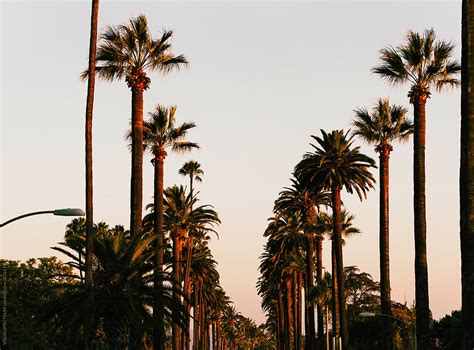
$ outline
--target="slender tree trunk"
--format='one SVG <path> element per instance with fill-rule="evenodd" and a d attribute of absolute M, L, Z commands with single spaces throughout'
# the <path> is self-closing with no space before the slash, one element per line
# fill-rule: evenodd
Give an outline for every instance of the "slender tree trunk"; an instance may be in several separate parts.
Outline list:
<path fill-rule="evenodd" d="M 281 283 L 278 289 L 278 301 L 279 317 L 279 328 L 280 342 L 279 340 L 280 345 L 280 349 L 285 350 L 286 350 L 285 335 L 285 328 L 286 324 L 285 317 L 285 312 L 284 308 L 283 295 L 281 288 L 283 287 Z"/>
<path fill-rule="evenodd" d="M 314 277 L 314 238 L 312 233 L 309 233 L 304 236 L 306 236 L 306 293 L 308 293 L 304 295 L 308 295 L 314 285 L 313 281 Z M 305 349 L 310 350 L 315 350 L 315 326 L 314 307 L 314 303 L 309 303 L 306 299 L 306 310 L 308 317 L 308 329 L 306 335 L 306 344 Z"/>
<path fill-rule="evenodd" d="M 390 316 L 392 315 L 391 307 L 390 286 L 389 244 L 389 169 L 390 145 L 385 145 L 385 147 L 381 147 L 380 156 L 379 181 L 380 185 L 379 224 L 379 239 L 380 261 L 380 279 L 381 301 L 381 313 Z M 384 326 L 383 345 L 385 350 L 391 350 L 393 346 L 392 333 L 392 317 L 383 317 Z"/>
<path fill-rule="evenodd" d="M 130 227 L 132 236 L 140 233 L 142 226 L 142 181 L 143 153 L 143 90 L 139 88 L 132 88 L 132 153 L 131 176 L 131 208 Z"/>
<path fill-rule="evenodd" d="M 299 347 L 299 343 L 298 322 L 298 282 L 297 273 L 294 271 L 292 274 L 293 279 L 292 282 L 292 290 L 293 318 L 293 340 L 294 340 L 293 344 L 295 350 L 300 348 Z"/>
<path fill-rule="evenodd" d="M 298 289 L 297 287 L 298 294 L 298 298 L 297 313 L 298 311 L 297 318 L 297 325 L 298 333 L 297 331 L 298 341 L 298 350 L 300 350 L 302 346 L 302 298 L 303 274 L 300 272 L 298 275 Z"/>
<path fill-rule="evenodd" d="M 348 330 L 346 308 L 344 277 L 344 269 L 342 251 L 342 228 L 341 205 L 341 188 L 338 186 L 333 186 L 331 193 L 332 195 L 333 221 L 333 242 L 335 245 L 337 280 L 338 291 L 337 296 L 339 306 L 340 328 L 343 350 L 348 349 Z"/>
<path fill-rule="evenodd" d="M 325 321 L 326 339 L 326 350 L 329 350 L 329 324 L 328 320 L 329 314 L 328 310 L 328 306 L 326 303 L 325 308 Z"/>
<path fill-rule="evenodd" d="M 155 156 L 154 163 L 154 232 L 157 236 L 155 248 L 154 288 L 155 297 L 153 309 L 153 318 L 154 322 L 153 327 L 153 348 L 156 350 L 164 350 L 165 346 L 165 333 L 164 312 L 163 305 L 159 302 L 163 294 L 163 282 L 161 276 L 163 275 L 164 255 L 164 243 L 163 220 L 163 210 L 164 172 L 164 157 L 159 156 Z"/>
<path fill-rule="evenodd" d="M 93 255 L 93 237 L 94 233 L 93 226 L 93 180 L 92 135 L 93 111 L 94 98 L 95 78 L 96 51 L 99 3 L 99 0 L 92 0 L 90 36 L 88 74 L 88 84 L 87 93 L 85 131 L 85 150 L 86 186 L 85 190 L 86 212 L 86 228 L 85 289 L 84 318 L 84 349 L 88 349 L 92 348 L 92 343 L 95 333 L 92 320 L 93 300 L 93 273 L 92 269 Z"/>
<path fill-rule="evenodd" d="M 335 247 L 334 240 L 333 238 L 331 247 L 332 281 L 332 287 L 331 285 L 332 292 L 332 296 L 331 300 L 332 304 L 332 312 L 333 334 L 334 337 L 340 337 L 340 322 L 339 313 L 338 290 L 337 269 Z"/>
<path fill-rule="evenodd" d="M 199 314 L 200 316 L 199 309 L 199 281 L 197 280 L 195 281 L 194 282 L 194 301 L 193 314 L 194 318 L 193 327 L 193 349 L 196 350 L 198 349 L 199 339 Z"/>
<path fill-rule="evenodd" d="M 205 310 L 206 306 L 205 304 L 203 292 L 203 287 L 201 290 L 200 313 L 200 340 L 201 342 L 200 349 L 204 349 L 205 345 L 206 337 L 206 332 L 205 325 L 206 327 L 205 316 Z"/>
<path fill-rule="evenodd" d="M 285 349 L 291 349 L 291 337 L 290 314 L 291 308 L 289 304 L 290 304 L 290 300 L 289 295 L 290 291 L 286 282 L 286 281 L 281 284 L 283 285 L 281 286 L 285 288 L 285 297 L 283 298 L 284 310 L 284 322 L 285 326 L 284 330 L 285 338 L 284 336 L 285 344 Z"/>
<path fill-rule="evenodd" d="M 173 299 L 175 304 L 177 305 L 181 303 L 181 276 L 180 271 L 181 267 L 180 265 L 181 261 L 180 257 L 181 243 L 181 232 L 173 232 L 173 258 L 172 262 L 173 274 Z M 173 322 L 172 329 L 172 350 L 178 350 L 181 344 L 180 341 L 180 329 L 179 325 L 175 322 Z M 177 310 L 174 310 L 175 317 L 179 317 Z"/>
<path fill-rule="evenodd" d="M 316 275 L 318 280 L 322 279 L 322 248 L 323 238 L 321 235 L 317 235 L 316 238 Z M 318 344 L 322 344 L 324 337 L 324 322 L 323 307 L 320 303 L 317 306 L 317 318 L 318 340 Z"/>
<path fill-rule="evenodd" d="M 462 84 L 461 101 L 461 156 L 460 179 L 460 224 L 462 291 L 462 314 L 463 336 L 463 350 L 474 349 L 474 213 L 473 209 L 474 187 L 474 171 L 473 167 L 474 145 L 474 26 L 474 6 L 470 0 L 463 0 L 462 5 L 462 72 L 461 80 Z"/>
<path fill-rule="evenodd" d="M 427 255 L 426 248 L 426 221 L 425 176 L 425 137 L 426 123 L 425 114 L 426 96 L 423 95 L 413 100 L 414 110 L 414 210 L 414 224 L 415 250 L 416 310 L 416 322 L 417 344 L 417 349 L 431 349 L 429 330 L 430 315 L 429 306 L 428 281 Z"/>

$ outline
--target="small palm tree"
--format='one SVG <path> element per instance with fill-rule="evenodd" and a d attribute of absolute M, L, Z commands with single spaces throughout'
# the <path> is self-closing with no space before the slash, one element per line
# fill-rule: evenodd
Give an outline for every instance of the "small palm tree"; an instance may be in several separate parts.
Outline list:
<path fill-rule="evenodd" d="M 425 191 L 425 141 L 426 119 L 425 115 L 426 101 L 430 97 L 432 88 L 439 90 L 447 86 L 458 86 L 460 82 L 457 77 L 461 70 L 459 62 L 452 59 L 454 44 L 450 42 L 435 40 L 435 33 L 433 29 L 420 34 L 412 31 L 408 32 L 405 44 L 395 48 L 390 46 L 380 50 L 380 58 L 383 63 L 371 70 L 393 85 L 409 83 L 411 87 L 408 96 L 414 108 L 414 214 L 415 248 L 416 314 L 416 324 L 418 347 L 422 349 L 431 349 L 429 334 L 429 323 L 430 317 L 428 287 L 428 274 L 426 254 L 426 222 Z"/>
<path fill-rule="evenodd" d="M 143 125 L 143 147 L 151 152 L 154 157 L 152 162 L 154 166 L 154 209 L 153 231 L 159 236 L 156 243 L 157 247 L 155 262 L 155 273 L 157 277 L 162 273 L 163 269 L 164 260 L 162 247 L 164 242 L 163 227 L 163 217 L 164 161 L 167 155 L 167 150 L 170 149 L 175 152 L 184 152 L 199 148 L 198 144 L 184 140 L 189 130 L 193 129 L 196 125 L 191 122 L 186 122 L 178 126 L 175 125 L 175 117 L 176 107 L 174 106 L 167 108 L 158 104 L 154 112 L 149 113 L 150 117 Z M 157 303 L 154 314 L 155 320 L 159 327 L 156 331 L 156 335 L 158 344 L 164 343 L 164 323 L 159 305 Z M 158 280 L 156 287 L 158 291 L 161 287 Z M 127 136 L 133 138 L 133 131 Z"/>
<path fill-rule="evenodd" d="M 185 176 L 189 176 L 190 182 L 190 189 L 191 197 L 193 194 L 193 184 L 194 180 L 198 182 L 202 182 L 202 177 L 200 176 L 204 175 L 204 171 L 201 168 L 201 164 L 196 161 L 192 160 L 191 160 L 187 162 L 179 169 L 178 173 L 181 175 Z"/>
<path fill-rule="evenodd" d="M 321 129 L 322 137 L 312 136 L 318 145 L 312 145 L 314 152 L 305 154 L 303 160 L 299 162 L 295 168 L 295 174 L 311 187 L 330 191 L 333 214 L 333 242 L 336 254 L 336 267 L 338 287 L 338 295 L 341 335 L 344 350 L 348 348 L 348 333 L 345 300 L 343 267 L 342 244 L 341 190 L 345 188 L 348 193 L 356 192 L 361 200 L 366 196 L 366 192 L 374 187 L 374 179 L 369 169 L 376 166 L 373 159 L 359 152 L 359 147 L 352 147 L 352 138 L 342 130 L 334 130 L 330 134 Z"/>
<path fill-rule="evenodd" d="M 164 74 L 180 68 L 188 63 L 183 55 L 174 56 L 171 47 L 172 31 L 164 31 L 159 39 L 153 39 L 148 28 L 147 19 L 143 14 L 131 19 L 127 25 L 108 26 L 100 36 L 100 43 L 97 49 L 96 64 L 97 77 L 109 81 L 125 79 L 132 92 L 132 114 L 131 119 L 132 133 L 131 137 L 132 149 L 131 184 L 131 207 L 130 228 L 132 236 L 141 230 L 142 214 L 142 176 L 143 154 L 143 92 L 149 88 L 151 81 L 146 72 L 151 71 L 158 71 Z M 83 79 L 88 76 L 88 70 L 82 74 Z"/>
<path fill-rule="evenodd" d="M 380 266 L 381 308 L 381 314 L 391 315 L 390 278 L 389 253 L 389 162 L 390 154 L 393 148 L 391 144 L 394 141 L 406 142 L 413 131 L 413 125 L 411 121 L 406 118 L 407 111 L 403 106 L 390 105 L 389 98 L 379 99 L 377 104 L 370 113 L 366 108 L 360 108 L 355 110 L 355 118 L 353 122 L 354 129 L 353 134 L 370 144 L 376 144 L 375 152 L 379 153 L 380 166 L 379 167 L 380 204 L 379 232 Z M 392 341 L 391 318 L 387 316 L 384 320 L 386 324 L 385 349 L 390 350 L 393 346 Z"/>

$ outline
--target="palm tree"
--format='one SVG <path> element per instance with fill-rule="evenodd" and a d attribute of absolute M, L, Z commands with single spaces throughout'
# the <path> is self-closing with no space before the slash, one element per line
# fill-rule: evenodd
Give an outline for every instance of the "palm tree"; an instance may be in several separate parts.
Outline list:
<path fill-rule="evenodd" d="M 462 5 L 462 63 L 461 80 L 462 84 L 461 97 L 461 157 L 460 180 L 460 205 L 462 278 L 462 296 L 463 340 L 463 349 L 470 349 L 474 348 L 474 309 L 474 265 L 474 236 L 472 206 L 473 201 L 472 194 L 474 192 L 473 185 L 474 182 L 472 170 L 472 156 L 474 153 L 472 140 L 473 136 L 474 96 L 474 79 L 472 73 L 474 70 L 473 64 L 474 58 L 474 26 L 473 22 L 474 16 L 474 7 L 471 0 L 463 0 Z"/>
<path fill-rule="evenodd" d="M 197 144 L 184 140 L 189 130 L 193 129 L 196 125 L 191 122 L 187 122 L 175 127 L 175 117 L 176 107 L 174 106 L 167 108 L 158 104 L 154 112 L 149 113 L 150 119 L 143 124 L 143 144 L 145 149 L 149 149 L 153 155 L 154 175 L 154 210 L 153 228 L 156 235 L 158 234 L 156 255 L 155 260 L 155 272 L 156 276 L 160 276 L 163 270 L 163 265 L 164 261 L 162 248 L 164 243 L 163 234 L 163 210 L 164 168 L 164 161 L 167 155 L 167 150 L 170 149 L 175 152 L 185 152 L 199 147 Z M 164 327 L 163 314 L 158 303 L 155 307 L 154 317 L 157 328 L 154 334 L 154 338 L 155 348 L 163 349 L 165 332 Z M 157 279 L 155 287 L 157 291 L 162 287 Z M 133 130 L 129 135 L 133 140 Z"/>
<path fill-rule="evenodd" d="M 333 295 L 331 299 L 332 307 L 332 317 L 333 327 L 336 336 L 339 336 L 340 323 L 339 310 L 339 304 L 337 296 L 338 290 L 336 256 L 336 252 L 333 237 L 333 217 L 324 212 L 320 212 L 318 216 L 316 228 L 320 236 L 327 235 L 333 243 L 331 247 L 331 269 L 332 267 L 331 291 Z M 345 238 L 349 238 L 356 234 L 360 234 L 360 230 L 352 224 L 356 216 L 349 213 L 346 209 L 342 209 L 341 214 L 341 229 L 342 227 L 341 236 L 341 246 L 345 245 Z"/>
<path fill-rule="evenodd" d="M 377 104 L 370 113 L 366 108 L 360 108 L 355 110 L 355 119 L 353 122 L 354 129 L 353 134 L 358 136 L 369 144 L 376 145 L 375 150 L 379 155 L 379 184 L 380 188 L 379 217 L 380 282 L 381 292 L 381 313 L 391 316 L 390 277 L 389 252 L 389 162 L 390 154 L 393 148 L 391 144 L 394 141 L 406 142 L 413 131 L 413 125 L 410 120 L 406 119 L 407 110 L 401 106 L 391 105 L 388 98 L 378 100 Z M 391 317 L 385 317 L 386 331 L 384 346 L 388 350 L 393 348 L 392 340 L 391 321 Z"/>
<path fill-rule="evenodd" d="M 166 189 L 164 196 L 164 230 L 169 231 L 173 242 L 173 249 L 172 262 L 173 278 L 175 282 L 175 291 L 174 295 L 177 300 L 181 294 L 181 282 L 183 282 L 183 277 L 189 276 L 188 272 L 183 270 L 182 266 L 183 261 L 182 256 L 182 247 L 189 237 L 189 232 L 203 232 L 201 233 L 215 232 L 213 227 L 220 223 L 217 213 L 209 205 L 195 206 L 197 202 L 197 197 L 193 197 L 189 194 L 186 195 L 183 186 L 179 186 L 174 186 Z M 177 324 L 173 324 L 173 348 L 176 349 L 180 347 L 180 332 Z M 145 216 L 144 220 L 145 224 L 155 219 L 156 214 L 155 205 L 149 206 L 152 210 L 151 214 Z M 185 292 L 189 282 L 189 277 L 188 280 L 184 279 Z"/>
<path fill-rule="evenodd" d="M 195 180 L 199 182 L 203 182 L 201 177 L 205 172 L 201 169 L 201 165 L 196 161 L 192 160 L 187 162 L 179 169 L 178 174 L 185 176 L 189 176 L 190 182 L 190 194 L 193 198 L 193 181 Z M 189 281 L 189 274 L 192 255 L 192 246 L 194 242 L 194 235 L 191 231 L 188 238 L 185 243 L 186 249 L 186 256 L 185 277 L 185 281 Z M 182 341 L 186 343 L 180 347 L 187 349 L 189 348 L 190 339 L 186 339 L 183 337 Z M 188 300 L 190 299 L 190 293 L 191 291 L 189 287 L 185 285 L 184 290 L 187 296 Z M 190 303 L 185 302 L 185 308 L 189 313 L 190 307 Z"/>
<path fill-rule="evenodd" d="M 460 64 L 451 58 L 454 48 L 454 43 L 443 41 L 435 42 L 435 33 L 433 29 L 426 31 L 421 35 L 412 31 L 408 32 L 405 45 L 394 48 L 390 46 L 380 50 L 381 65 L 371 70 L 394 85 L 409 83 L 411 87 L 408 96 L 414 108 L 414 220 L 415 254 L 416 306 L 416 315 L 417 345 L 419 349 L 427 349 L 431 348 L 429 336 L 429 320 L 430 320 L 426 247 L 426 217 L 425 194 L 425 141 L 426 119 L 425 114 L 426 102 L 431 94 L 431 88 L 435 88 L 439 91 L 445 86 L 458 86 L 460 82 L 456 77 L 461 69 Z"/>
<path fill-rule="evenodd" d="M 314 256 L 315 250 L 314 245 L 316 218 L 317 213 L 315 209 L 321 205 L 329 205 L 330 201 L 329 194 L 318 189 L 310 189 L 296 177 L 291 179 L 292 187 L 287 187 L 279 194 L 279 198 L 275 201 L 274 210 L 275 214 L 279 215 L 283 212 L 290 211 L 301 213 L 304 224 L 304 230 L 306 238 L 306 280 L 305 291 L 312 290 L 314 277 Z M 305 303 L 305 316 L 307 320 L 305 332 L 306 336 L 306 349 L 314 349 L 316 345 L 315 340 L 314 304 L 310 303 Z M 322 241 L 320 236 L 316 235 L 317 240 L 316 245 L 316 254 L 317 258 L 316 275 L 320 279 L 322 275 Z M 318 338 L 322 337 L 323 322 L 322 311 L 318 304 Z"/>
<path fill-rule="evenodd" d="M 373 159 L 359 152 L 359 147 L 352 147 L 352 137 L 348 137 L 348 133 L 344 133 L 343 130 L 334 130 L 330 134 L 321 129 L 322 137 L 311 136 L 318 144 L 318 146 L 312 145 L 314 152 L 305 154 L 303 160 L 299 162 L 295 168 L 295 174 L 312 187 L 330 191 L 333 215 L 333 243 L 335 248 L 338 289 L 338 297 L 341 333 L 343 348 L 348 349 L 348 334 L 344 286 L 343 263 L 341 234 L 342 230 L 341 211 L 341 191 L 344 187 L 350 194 L 355 190 L 361 200 L 366 196 L 366 192 L 374 186 L 374 179 L 368 168 L 376 166 Z"/>
<path fill-rule="evenodd" d="M 89 51 L 88 74 L 88 79 L 85 126 L 85 157 L 86 177 L 85 181 L 86 185 L 85 191 L 86 211 L 86 256 L 85 267 L 86 295 L 84 309 L 84 323 L 85 327 L 84 348 L 89 349 L 91 345 L 93 330 L 90 322 L 93 304 L 93 278 L 92 274 L 93 240 L 93 182 L 92 155 L 92 132 L 93 110 L 95 79 L 95 67 L 96 55 L 99 0 L 92 0 L 90 38 Z"/>
<path fill-rule="evenodd" d="M 172 31 L 163 31 L 161 37 L 155 40 L 151 37 L 148 27 L 147 20 L 144 15 L 140 15 L 130 19 L 128 25 L 108 26 L 100 36 L 101 41 L 97 50 L 96 65 L 97 76 L 107 81 L 120 80 L 124 78 L 132 92 L 132 112 L 131 120 L 132 132 L 131 139 L 132 153 L 131 176 L 131 206 L 130 229 L 132 235 L 139 234 L 142 224 L 142 180 L 143 146 L 143 92 L 149 88 L 151 81 L 147 75 L 146 71 L 158 71 L 165 74 L 181 67 L 188 63 L 184 55 L 174 56 L 171 47 Z M 82 76 L 86 78 L 89 72 L 85 71 Z"/>
<path fill-rule="evenodd" d="M 102 337 L 104 344 L 116 348 L 123 348 L 128 345 L 134 348 L 142 348 L 148 341 L 152 323 L 151 307 L 158 297 L 166 319 L 179 324 L 183 324 L 185 314 L 178 303 L 173 300 L 171 290 L 171 277 L 165 272 L 160 277 L 163 287 L 160 294 L 156 296 L 152 285 L 153 277 L 153 263 L 154 251 L 151 247 L 156 235 L 147 237 L 140 235 L 131 236 L 119 226 L 109 230 L 107 225 L 96 226 L 97 233 L 94 240 L 94 311 L 91 323 Z M 65 285 L 61 298 L 53 302 L 48 308 L 47 314 L 57 322 L 57 326 L 65 331 L 65 344 L 70 344 L 70 337 L 80 332 L 83 319 L 83 306 L 85 295 L 84 286 L 80 283 Z M 85 237 L 78 234 L 72 237 L 53 249 L 64 254 L 73 260 L 69 264 L 75 268 L 84 269 L 84 265 L 79 260 L 76 253 L 85 249 Z M 175 318 L 176 314 L 184 317 Z M 174 312 L 179 309 L 179 313 Z"/>
<path fill-rule="evenodd" d="M 332 299 L 332 293 L 331 282 L 333 278 L 330 273 L 326 272 L 322 278 L 317 278 L 316 283 L 309 297 L 315 302 L 322 307 L 325 311 L 325 326 L 326 346 L 326 350 L 329 350 L 329 304 Z"/>
<path fill-rule="evenodd" d="M 202 182 L 202 178 L 201 177 L 204 173 L 204 172 L 201 168 L 201 164 L 196 161 L 192 160 L 187 162 L 178 170 L 179 174 L 185 176 L 189 176 L 190 182 L 190 189 L 191 197 L 193 194 L 193 181 L 195 180 L 198 182 Z"/>

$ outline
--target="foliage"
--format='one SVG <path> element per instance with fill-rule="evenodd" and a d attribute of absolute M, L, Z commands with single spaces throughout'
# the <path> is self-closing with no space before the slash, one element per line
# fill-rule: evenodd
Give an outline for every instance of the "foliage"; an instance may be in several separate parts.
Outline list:
<path fill-rule="evenodd" d="M 53 321 L 41 319 L 41 315 L 44 313 L 46 305 L 52 301 L 60 298 L 64 291 L 63 284 L 75 285 L 75 280 L 69 276 L 72 272 L 72 268 L 60 261 L 55 257 L 45 257 L 36 259 L 29 259 L 25 262 L 6 260 L 0 260 L 2 268 L 2 284 L 7 286 L 6 292 L 2 287 L 0 291 L 0 300 L 6 300 L 7 322 L 6 326 L 7 334 L 7 343 L 10 349 L 45 349 L 58 348 L 62 337 L 60 333 L 52 328 Z"/>

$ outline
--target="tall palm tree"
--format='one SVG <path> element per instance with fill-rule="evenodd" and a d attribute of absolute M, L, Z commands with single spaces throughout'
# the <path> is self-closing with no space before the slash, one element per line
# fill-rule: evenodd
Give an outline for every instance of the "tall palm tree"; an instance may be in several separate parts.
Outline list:
<path fill-rule="evenodd" d="M 474 249 L 473 190 L 474 182 L 473 165 L 474 144 L 473 140 L 474 136 L 474 64 L 474 6 L 471 0 L 462 0 L 462 64 L 461 79 L 462 83 L 461 98 L 461 156 L 460 179 L 460 197 L 461 249 L 462 271 L 463 349 L 470 349 L 474 348 L 474 295 Z"/>
<path fill-rule="evenodd" d="M 315 249 L 314 245 L 316 218 L 317 213 L 316 208 L 322 205 L 330 205 L 330 198 L 327 192 L 322 191 L 319 189 L 311 189 L 296 177 L 291 179 L 292 187 L 285 187 L 275 202 L 274 209 L 275 214 L 280 215 L 284 211 L 299 212 L 304 223 L 303 229 L 306 237 L 306 272 L 305 291 L 312 290 L 314 277 L 314 263 Z M 315 336 L 314 304 L 310 303 L 305 303 L 305 315 L 308 322 L 305 322 L 306 340 L 305 345 L 306 349 L 313 349 L 316 347 Z M 322 278 L 322 250 L 321 237 L 316 234 L 316 255 L 317 259 L 316 274 L 317 278 Z M 318 304 L 318 337 L 322 338 L 323 320 L 322 309 Z"/>
<path fill-rule="evenodd" d="M 193 196 L 193 184 L 194 180 L 202 183 L 202 176 L 205 172 L 201 169 L 201 165 L 196 161 L 190 160 L 181 167 L 178 172 L 181 175 L 185 176 L 189 176 L 190 183 L 189 192 L 192 198 Z M 190 300 L 190 296 L 191 290 L 189 287 L 189 277 L 190 267 L 192 255 L 192 248 L 194 241 L 194 235 L 191 231 L 188 238 L 185 243 L 186 249 L 186 265 L 184 271 L 185 275 L 184 280 L 188 282 L 188 285 L 184 284 L 184 291 L 186 295 L 188 300 Z M 189 349 L 190 340 L 188 335 L 187 339 L 183 336 L 181 348 Z M 191 304 L 185 301 L 185 308 L 189 313 Z"/>
<path fill-rule="evenodd" d="M 382 64 L 371 70 L 393 85 L 409 83 L 411 87 L 408 96 L 414 108 L 414 198 L 415 273 L 416 287 L 416 317 L 417 343 L 418 349 L 427 349 L 431 348 L 429 336 L 429 324 L 430 316 L 429 305 L 426 245 L 425 167 L 425 144 L 426 118 L 425 114 L 426 102 L 431 94 L 431 89 L 435 87 L 438 91 L 447 86 L 458 86 L 460 82 L 457 77 L 461 69 L 459 62 L 452 59 L 455 44 L 444 41 L 435 41 L 435 33 L 433 29 L 420 34 L 412 31 L 408 32 L 405 44 L 395 48 L 390 46 L 380 50 L 380 57 Z"/>
<path fill-rule="evenodd" d="M 85 181 L 86 185 L 85 190 L 86 212 L 86 250 L 85 273 L 86 295 L 84 307 L 84 323 L 85 327 L 84 348 L 89 349 L 91 345 L 93 331 L 91 322 L 93 305 L 93 278 L 92 274 L 93 240 L 93 182 L 92 155 L 92 132 L 93 110 L 95 79 L 95 66 L 96 56 L 99 0 L 92 0 L 90 36 L 88 70 L 88 79 L 85 128 L 85 171 L 86 177 Z"/>
<path fill-rule="evenodd" d="M 333 215 L 333 243 L 335 248 L 338 289 L 338 295 L 340 322 L 343 350 L 348 348 L 348 333 L 344 285 L 342 246 L 341 234 L 342 230 L 341 211 L 341 190 L 345 188 L 348 193 L 356 192 L 361 200 L 366 196 L 366 192 L 374 187 L 374 179 L 369 169 L 376 166 L 373 159 L 359 152 L 359 147 L 352 147 L 352 138 L 342 130 L 334 130 L 330 134 L 321 129 L 322 137 L 312 136 L 318 145 L 312 145 L 314 152 L 306 153 L 303 158 L 295 168 L 295 174 L 312 187 L 330 191 Z"/>
<path fill-rule="evenodd" d="M 146 71 L 158 71 L 164 74 L 180 68 L 188 63 L 183 55 L 174 56 L 171 47 L 172 31 L 165 30 L 159 39 L 153 39 L 149 31 L 147 20 L 143 14 L 130 19 L 128 25 L 108 26 L 100 36 L 100 43 L 97 50 L 96 65 L 96 72 L 98 77 L 107 81 L 120 80 L 124 78 L 132 92 L 132 111 L 131 116 L 132 134 L 131 139 L 132 153 L 131 176 L 131 201 L 130 228 L 132 236 L 140 232 L 142 223 L 142 177 L 143 155 L 143 92 L 149 88 L 151 81 L 147 75 Z M 88 71 L 83 72 L 83 78 L 87 77 Z"/>
<path fill-rule="evenodd" d="M 376 145 L 375 150 L 379 155 L 379 184 L 380 188 L 379 201 L 379 237 L 381 304 L 381 313 L 391 316 L 390 277 L 389 252 L 389 160 L 391 151 L 393 150 L 392 143 L 394 141 L 406 142 L 413 131 L 413 125 L 411 121 L 406 118 L 407 111 L 403 106 L 391 105 L 388 98 L 380 99 L 370 113 L 366 108 L 359 108 L 354 110 L 355 116 L 353 123 L 354 129 L 353 134 L 358 136 L 369 144 Z M 389 350 L 393 348 L 391 317 L 384 317 L 386 333 L 384 339 L 384 345 L 385 349 Z"/>
<path fill-rule="evenodd" d="M 154 157 L 152 162 L 154 166 L 154 207 L 153 230 L 158 236 L 156 244 L 157 248 L 155 260 L 155 275 L 160 276 L 163 270 L 163 265 L 164 261 L 163 254 L 163 215 L 164 163 L 168 148 L 175 152 L 183 152 L 198 148 L 200 147 L 195 143 L 187 141 L 185 139 L 189 130 L 193 129 L 196 125 L 191 122 L 186 122 L 178 126 L 175 125 L 175 117 L 176 107 L 174 106 L 167 108 L 161 105 L 157 105 L 154 112 L 149 113 L 150 118 L 143 125 L 143 142 L 144 148 L 150 150 Z M 154 317 L 157 328 L 154 333 L 154 339 L 155 349 L 163 350 L 165 338 L 164 323 L 160 305 L 156 304 L 155 307 Z M 155 287 L 157 291 L 162 287 L 157 279 Z M 130 134 L 133 144 L 133 128 Z"/>

